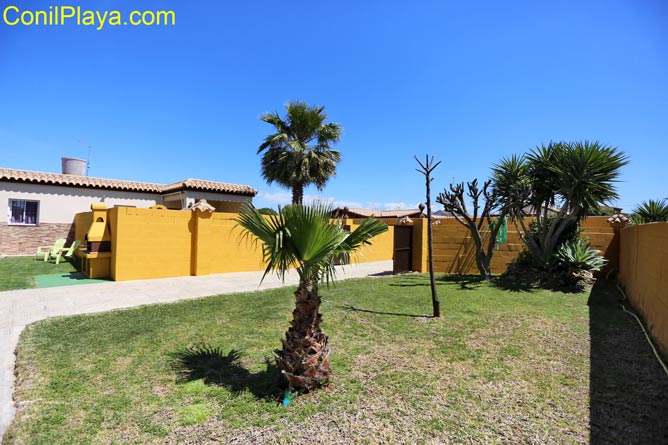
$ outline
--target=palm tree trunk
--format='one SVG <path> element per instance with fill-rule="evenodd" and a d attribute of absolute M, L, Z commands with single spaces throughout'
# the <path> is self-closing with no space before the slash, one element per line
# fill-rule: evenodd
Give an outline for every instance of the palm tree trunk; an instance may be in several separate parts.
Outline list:
<path fill-rule="evenodd" d="M 293 183 L 292 198 L 292 204 L 295 205 L 302 205 L 303 203 L 303 199 L 304 185 L 301 183 L 295 183 L 294 185 Z"/>
<path fill-rule="evenodd" d="M 276 350 L 276 362 L 291 389 L 299 389 L 309 391 L 326 383 L 332 373 L 329 362 L 330 351 L 327 347 L 328 338 L 320 328 L 321 316 L 319 309 L 321 301 L 318 292 L 317 282 L 300 280 L 300 284 L 295 294 L 296 306 L 293 312 L 293 319 L 290 327 L 286 333 L 286 337 L 282 342 L 283 346 L 282 350 Z"/>

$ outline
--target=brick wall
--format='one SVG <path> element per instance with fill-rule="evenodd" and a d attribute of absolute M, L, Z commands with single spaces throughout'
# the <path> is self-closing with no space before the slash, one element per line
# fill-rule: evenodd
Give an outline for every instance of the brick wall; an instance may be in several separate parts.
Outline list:
<path fill-rule="evenodd" d="M 0 254 L 11 255 L 33 255 L 38 246 L 52 245 L 57 238 L 68 238 L 68 245 L 74 238 L 74 225 L 63 223 L 41 223 L 37 226 L 29 226 L 9 225 L 6 223 L 0 223 Z"/>

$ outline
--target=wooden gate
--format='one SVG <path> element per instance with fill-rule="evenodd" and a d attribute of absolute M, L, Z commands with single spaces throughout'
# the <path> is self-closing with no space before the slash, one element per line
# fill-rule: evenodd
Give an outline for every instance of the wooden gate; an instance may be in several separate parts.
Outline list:
<path fill-rule="evenodd" d="M 397 274 L 398 273 L 408 272 L 412 271 L 412 226 L 394 226 L 394 244 L 393 267 L 393 273 Z"/>

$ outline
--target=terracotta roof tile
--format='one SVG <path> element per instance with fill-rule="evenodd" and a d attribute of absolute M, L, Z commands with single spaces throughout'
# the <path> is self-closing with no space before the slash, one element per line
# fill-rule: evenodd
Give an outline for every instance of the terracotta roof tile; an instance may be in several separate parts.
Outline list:
<path fill-rule="evenodd" d="M 168 192 L 181 189 L 181 188 L 193 190 L 230 193 L 253 196 L 257 195 L 257 190 L 247 185 L 243 185 L 219 182 L 209 181 L 189 178 L 185 180 L 164 186 L 163 191 Z"/>
<path fill-rule="evenodd" d="M 356 214 L 366 217 L 372 216 L 377 217 L 401 217 L 421 213 L 419 209 L 408 209 L 386 210 L 365 209 L 361 208 L 350 208 L 347 210 L 351 213 Z"/>
<path fill-rule="evenodd" d="M 71 175 L 4 168 L 0 168 L 0 181 L 9 181 L 88 188 L 118 190 L 124 191 L 162 193 L 185 189 L 214 192 L 219 192 L 251 196 L 255 196 L 258 192 L 250 186 L 210 181 L 191 179 L 168 185 L 160 184 L 90 177 L 86 176 Z"/>
<path fill-rule="evenodd" d="M 399 218 L 407 216 L 414 217 L 420 217 L 421 211 L 417 209 L 380 210 L 359 208 L 338 208 L 333 211 L 333 214 L 338 215 L 345 214 L 352 218 L 363 217 L 390 218 Z M 439 218 L 446 217 L 440 215 L 432 214 L 432 218 Z"/>

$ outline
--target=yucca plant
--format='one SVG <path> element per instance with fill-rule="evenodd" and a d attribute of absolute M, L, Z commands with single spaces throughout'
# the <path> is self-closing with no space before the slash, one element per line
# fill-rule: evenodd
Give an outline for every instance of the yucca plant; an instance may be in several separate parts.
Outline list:
<path fill-rule="evenodd" d="M 493 167 L 494 183 L 501 196 L 502 204 L 510 208 L 510 214 L 520 237 L 531 254 L 542 264 L 549 262 L 559 245 L 563 232 L 599 209 L 599 204 L 618 199 L 616 187 L 621 168 L 628 163 L 628 158 L 621 150 L 596 142 L 583 141 L 551 143 L 538 147 L 521 157 L 506 158 Z M 523 218 L 527 210 L 535 215 L 538 236 L 531 236 L 530 229 Z"/>
<path fill-rule="evenodd" d="M 592 249 L 590 243 L 581 239 L 564 243 L 556 251 L 554 257 L 554 262 L 557 267 L 562 267 L 566 269 L 571 273 L 576 273 L 582 271 L 599 271 L 605 264 L 608 261 L 600 255 L 601 251 L 596 249 Z"/>
<path fill-rule="evenodd" d="M 663 222 L 668 221 L 668 200 L 650 200 L 641 202 L 633 211 L 631 220 L 636 224 L 643 224 L 657 222 Z"/>
<path fill-rule="evenodd" d="M 387 225 L 375 219 L 364 220 L 352 233 L 346 232 L 341 224 L 330 221 L 331 207 L 322 203 L 310 206 L 292 205 L 279 209 L 278 214 L 264 216 L 250 204 L 245 204 L 240 211 L 237 224 L 244 229 L 242 237 L 261 243 L 264 261 L 267 266 L 263 277 L 273 270 L 282 280 L 290 269 L 294 268 L 299 276 L 299 284 L 295 294 L 295 307 L 291 324 L 282 343 L 282 350 L 276 350 L 276 362 L 291 390 L 311 390 L 320 386 L 328 380 L 331 374 L 329 359 L 328 338 L 320 328 L 321 316 L 319 312 L 321 301 L 317 288 L 323 279 L 328 283 L 335 278 L 334 258 L 357 251 L 363 246 L 370 243 L 370 239 L 388 230 Z"/>

